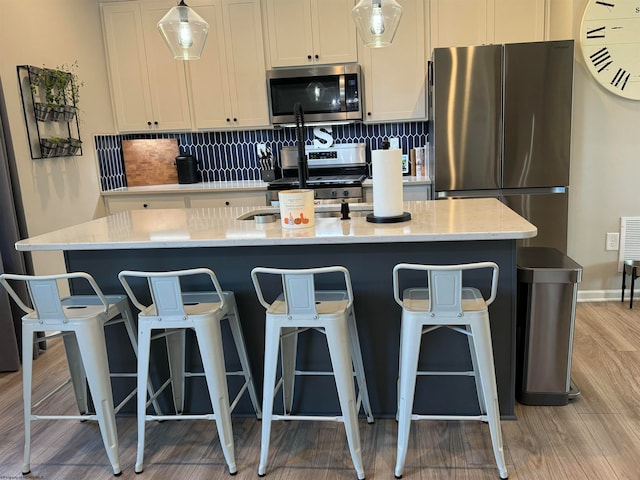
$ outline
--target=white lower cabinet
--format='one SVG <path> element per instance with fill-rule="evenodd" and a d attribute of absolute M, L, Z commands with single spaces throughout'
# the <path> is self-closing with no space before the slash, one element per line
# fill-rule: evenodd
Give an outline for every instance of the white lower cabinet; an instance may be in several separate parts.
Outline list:
<path fill-rule="evenodd" d="M 208 193 L 197 194 L 188 196 L 188 204 L 191 208 L 214 207 L 218 207 L 231 206 L 235 207 L 246 206 L 255 206 L 257 207 L 266 205 L 266 191 L 247 191 L 243 192 L 230 192 Z"/>
<path fill-rule="evenodd" d="M 185 208 L 185 198 L 181 195 L 119 195 L 117 196 L 109 196 L 105 197 L 105 204 L 108 214 L 113 214 L 125 211 L 140 209 L 153 209 L 176 208 Z"/>
<path fill-rule="evenodd" d="M 187 208 L 199 208 L 232 206 L 236 207 L 253 206 L 260 207 L 266 205 L 266 190 L 244 190 L 238 191 L 204 192 L 187 194 L 183 193 L 165 194 L 134 194 L 110 195 L 104 197 L 107 214 L 113 214 L 125 211 L 140 209 Z"/>

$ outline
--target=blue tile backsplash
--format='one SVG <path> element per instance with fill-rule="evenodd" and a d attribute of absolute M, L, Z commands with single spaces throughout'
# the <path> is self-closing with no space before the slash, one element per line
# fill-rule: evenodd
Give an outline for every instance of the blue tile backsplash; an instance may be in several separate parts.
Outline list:
<path fill-rule="evenodd" d="M 127 186 L 121 147 L 121 140 L 138 139 L 156 139 L 177 138 L 181 154 L 192 155 L 196 157 L 203 181 L 247 180 L 257 180 L 261 179 L 259 163 L 256 153 L 256 144 L 263 143 L 271 150 L 275 160 L 279 163 L 279 153 L 282 146 L 295 145 L 295 128 L 239 131 L 138 134 L 106 135 L 95 135 L 95 141 L 102 191 L 108 191 Z M 335 143 L 366 143 L 372 150 L 380 148 L 384 137 L 398 137 L 405 153 L 415 147 L 425 146 L 427 140 L 428 122 L 409 122 L 407 123 L 375 124 L 353 124 L 332 126 L 332 135 Z M 313 140 L 313 127 L 305 128 L 306 141 L 309 145 Z"/>

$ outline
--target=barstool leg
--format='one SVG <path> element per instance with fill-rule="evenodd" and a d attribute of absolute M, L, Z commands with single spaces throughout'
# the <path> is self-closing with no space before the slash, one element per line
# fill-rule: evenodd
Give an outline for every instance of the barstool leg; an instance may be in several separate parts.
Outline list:
<path fill-rule="evenodd" d="M 119 311 L 122 317 L 126 332 L 127 332 L 133 351 L 137 358 L 138 353 L 137 340 L 135 332 L 133 317 L 129 308 L 128 305 L 125 307 L 121 307 Z M 156 398 L 151 401 L 156 415 L 162 415 L 162 411 Z M 151 380 L 148 378 L 147 385 L 147 391 L 150 397 L 153 398 L 155 394 Z"/>
<path fill-rule="evenodd" d="M 471 331 L 471 326 L 467 324 L 466 329 L 469 333 L 467 336 L 470 353 L 474 375 L 475 382 L 476 386 L 476 391 L 478 399 L 478 403 L 481 415 L 486 415 L 487 411 L 483 391 L 484 393 L 484 388 L 482 382 L 482 380 L 478 366 L 476 349 L 475 348 L 475 343 L 473 335 Z"/>
<path fill-rule="evenodd" d="M 185 375 L 185 356 L 186 334 L 185 329 L 167 329 L 166 343 L 172 389 L 175 409 L 178 414 L 182 414 L 184 410 Z"/>
<path fill-rule="evenodd" d="M 244 339 L 240 325 L 237 307 L 232 294 L 227 298 L 232 304 L 228 318 L 232 335 L 241 365 L 245 381 L 247 384 L 249 395 L 258 419 L 262 417 L 260 404 L 258 398 L 248 358 Z"/>
<path fill-rule="evenodd" d="M 22 363 L 23 385 L 24 417 L 24 454 L 22 472 L 25 475 L 30 473 L 30 452 L 31 430 L 32 391 L 33 346 L 34 336 L 34 332 L 31 327 L 23 324 L 22 329 Z"/>
<path fill-rule="evenodd" d="M 325 326 L 326 336 L 334 372 L 335 380 L 345 426 L 348 443 L 352 459 L 359 480 L 365 479 L 365 474 L 362 459 L 358 419 L 356 408 L 355 387 L 353 379 L 352 358 L 349 350 L 348 327 L 343 323 L 337 321 Z"/>
<path fill-rule="evenodd" d="M 214 411 L 217 429 L 224 456 L 231 474 L 237 473 L 234 451 L 234 444 L 227 386 L 220 321 L 213 322 L 198 322 L 194 328 L 200 350 L 211 401 Z"/>
<path fill-rule="evenodd" d="M 274 393 L 280 341 L 280 326 L 277 321 L 267 317 L 267 322 L 265 330 L 265 345 L 264 349 L 265 353 L 263 386 L 262 421 L 261 442 L 260 459 L 258 469 L 258 476 L 265 476 L 269 449 L 272 414 L 273 416 Z"/>
<path fill-rule="evenodd" d="M 402 478 L 407 452 L 415 390 L 418 361 L 422 334 L 422 325 L 418 322 L 403 315 L 401 323 L 401 344 L 400 348 L 401 356 L 400 363 L 398 413 L 398 431 L 397 454 L 395 473 L 396 478 Z"/>
<path fill-rule="evenodd" d="M 621 288 L 622 291 L 621 296 L 621 301 L 623 304 L 624 300 L 624 294 L 626 286 L 626 275 L 627 275 L 626 271 L 626 267 L 623 265 L 622 285 Z"/>
<path fill-rule="evenodd" d="M 356 374 L 356 378 L 364 412 L 367 418 L 367 422 L 371 424 L 374 420 L 371 407 L 362 357 L 354 310 L 352 308 L 347 320 L 353 366 Z"/>
<path fill-rule="evenodd" d="M 86 375 L 80 353 L 78 342 L 75 334 L 68 332 L 63 337 L 63 341 L 72 383 L 79 412 L 82 415 L 89 413 L 88 402 Z"/>
<path fill-rule="evenodd" d="M 137 453 L 135 467 L 135 473 L 141 473 L 143 469 L 145 438 L 146 407 L 147 399 L 147 392 L 145 388 L 148 382 L 151 338 L 152 330 L 146 327 L 143 322 L 139 320 L 138 329 L 138 346 L 137 369 L 137 431 L 138 435 L 137 446 Z"/>
<path fill-rule="evenodd" d="M 93 400 L 103 440 L 107 454 L 113 468 L 114 475 L 119 476 L 122 472 L 120 466 L 118 452 L 118 441 L 113 400 L 107 356 L 106 344 L 104 334 L 103 320 L 98 317 L 75 328 L 78 343 L 81 347 L 80 351 L 87 376 L 89 387 Z"/>
<path fill-rule="evenodd" d="M 635 285 L 635 280 L 637 276 L 637 272 L 636 267 L 633 267 L 631 274 L 630 296 L 630 307 L 628 308 L 632 309 L 633 307 L 633 301 Z"/>
<path fill-rule="evenodd" d="M 472 325 L 471 329 L 475 343 L 475 349 L 477 353 L 477 362 L 482 380 L 483 390 L 494 454 L 501 479 L 508 479 L 508 475 L 504 458 L 502 435 L 501 431 L 499 407 L 497 393 L 497 387 L 495 377 L 495 371 L 489 321 L 488 316 L 483 317 L 476 326 Z"/>
<path fill-rule="evenodd" d="M 297 332 L 298 328 L 292 328 L 282 327 L 280 341 L 281 351 L 282 391 L 284 410 L 285 415 L 291 414 L 293 402 L 295 385 L 295 372 L 297 353 L 298 334 Z"/>

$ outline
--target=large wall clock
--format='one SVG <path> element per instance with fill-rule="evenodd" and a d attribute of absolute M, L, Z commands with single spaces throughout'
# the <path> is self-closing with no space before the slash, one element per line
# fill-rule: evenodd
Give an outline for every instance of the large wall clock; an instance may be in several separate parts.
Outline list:
<path fill-rule="evenodd" d="M 589 0 L 584 12 L 579 39 L 585 62 L 590 72 L 598 83 L 611 92 L 622 97 L 635 100 L 640 100 L 640 0 Z"/>

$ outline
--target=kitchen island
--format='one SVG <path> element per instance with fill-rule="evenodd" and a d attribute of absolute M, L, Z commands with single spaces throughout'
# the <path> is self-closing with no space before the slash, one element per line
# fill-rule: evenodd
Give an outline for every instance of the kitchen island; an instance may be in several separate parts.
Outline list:
<path fill-rule="evenodd" d="M 257 300 L 250 277 L 250 270 L 256 266 L 296 268 L 342 265 L 349 269 L 354 289 L 355 309 L 368 385 L 374 415 L 394 417 L 396 406 L 396 385 L 401 308 L 393 300 L 392 269 L 399 262 L 444 264 L 494 260 L 500 267 L 498 294 L 490 309 L 492 332 L 500 406 L 504 419 L 514 416 L 515 385 L 516 240 L 536 236 L 535 227 L 494 198 L 408 202 L 403 205 L 413 218 L 407 222 L 392 224 L 367 223 L 365 213 L 372 205 L 360 204 L 352 206 L 351 220 L 342 220 L 331 212 L 336 206 L 318 205 L 314 227 L 294 230 L 280 228 L 279 222 L 261 224 L 253 221 L 253 212 L 269 213 L 265 207 L 205 208 L 127 211 L 18 242 L 15 246 L 21 251 L 63 250 L 68 271 L 85 271 L 94 276 L 106 294 L 124 293 L 116 275 L 122 270 L 161 270 L 208 267 L 215 271 L 224 289 L 235 291 L 250 359 L 257 386 L 261 390 L 264 335 L 264 311 Z M 420 382 L 416 395 L 416 411 L 465 414 L 477 411 L 477 398 L 472 377 L 429 377 Z M 421 362 L 441 370 L 467 368 L 470 363 L 466 337 L 443 329 L 424 338 Z M 302 389 L 294 408 L 306 412 L 337 411 L 338 405 L 331 376 L 296 382 Z M 328 359 L 320 336 L 301 344 L 299 358 L 308 368 L 328 369 Z M 186 408 L 199 412 L 209 408 L 205 385 L 199 377 L 188 384 Z M 109 350 L 113 368 L 130 368 L 136 361 L 118 348 L 118 341 L 110 341 Z M 153 353 L 158 371 L 164 369 L 163 346 L 156 342 Z M 244 398 L 235 411 L 239 414 L 249 414 L 252 408 Z M 187 362 L 197 370 L 197 355 L 190 355 Z M 72 285 L 73 293 L 86 293 L 78 286 Z M 488 280 L 479 286 L 488 294 Z M 237 360 L 230 356 L 229 365 Z"/>

